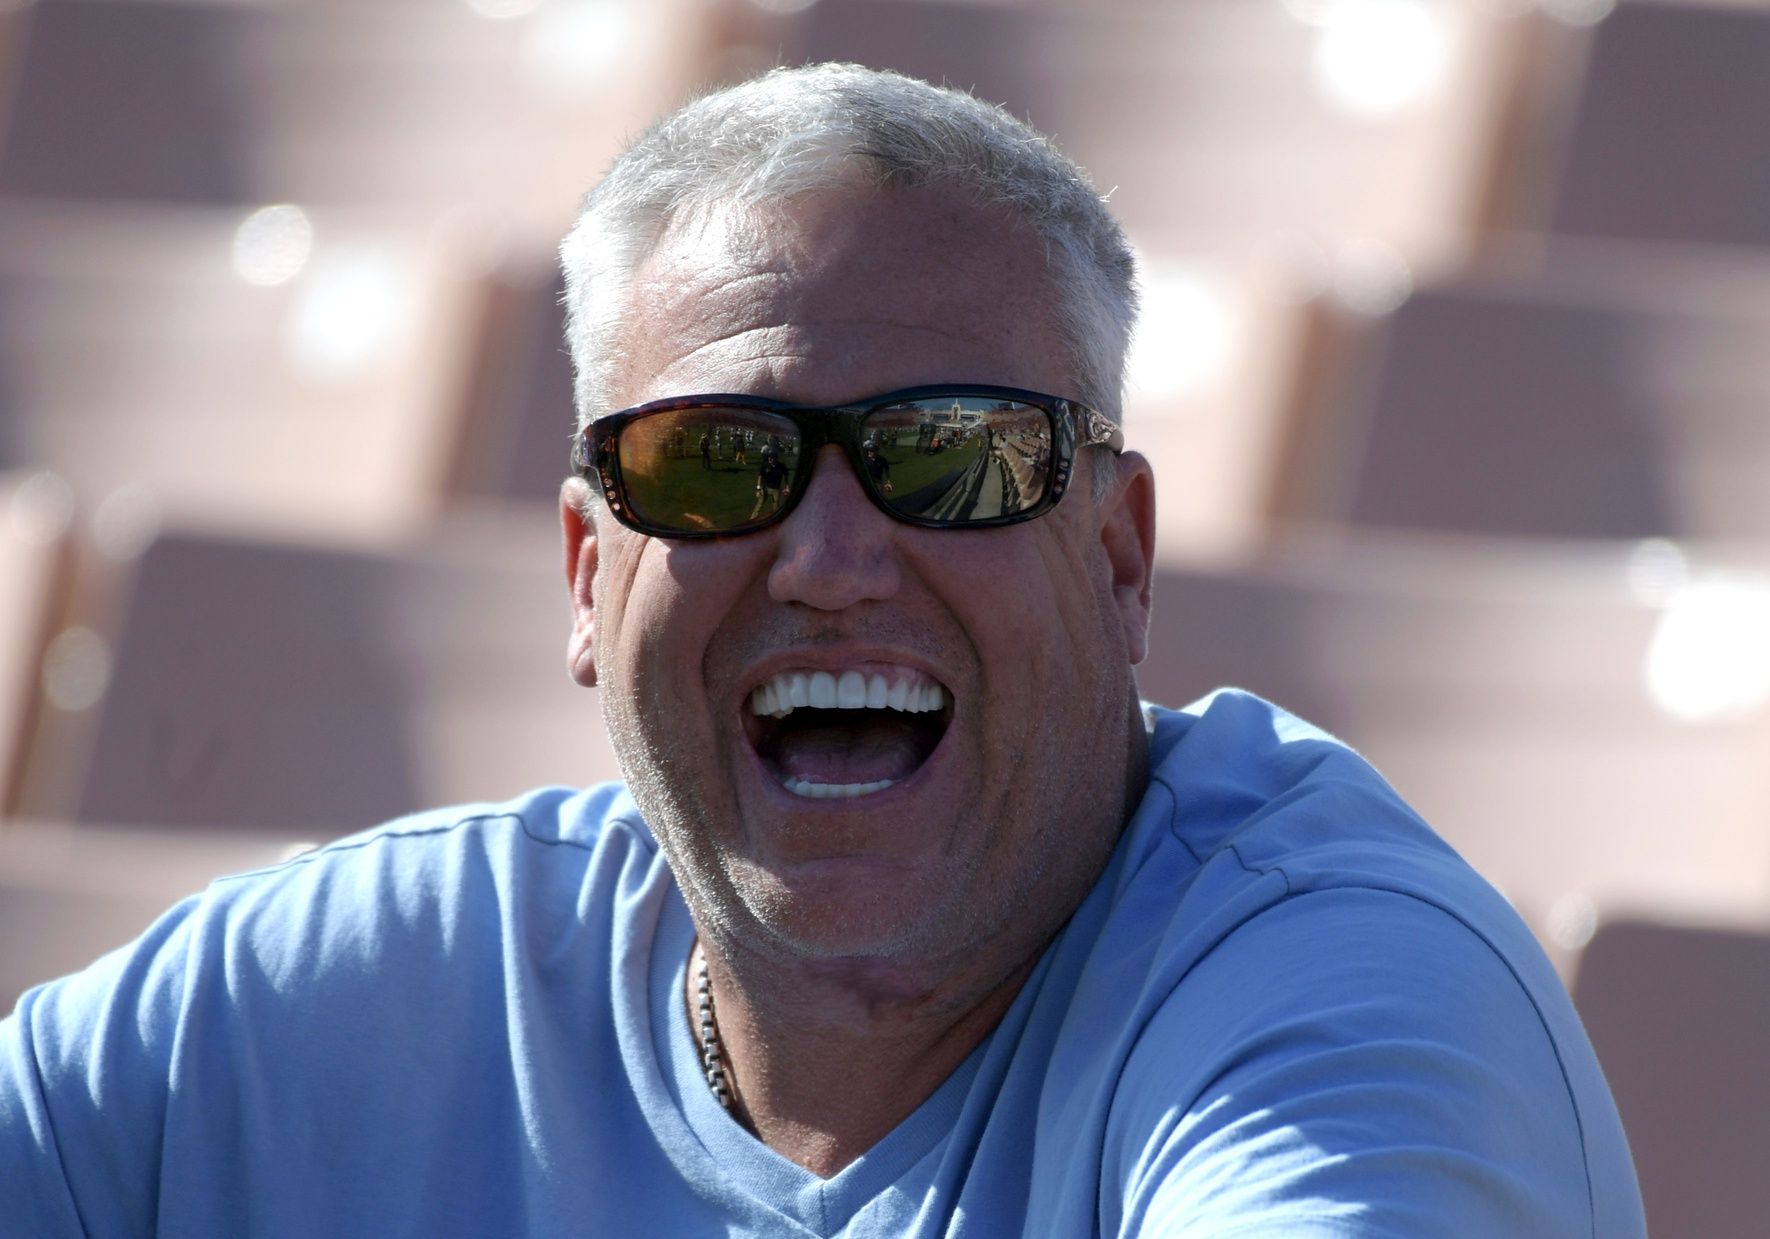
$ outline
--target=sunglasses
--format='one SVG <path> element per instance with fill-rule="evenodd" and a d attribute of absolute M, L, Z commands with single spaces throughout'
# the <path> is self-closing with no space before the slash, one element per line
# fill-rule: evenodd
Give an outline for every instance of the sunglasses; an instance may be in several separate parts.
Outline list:
<path fill-rule="evenodd" d="M 1098 444 L 1122 452 L 1123 432 L 1113 419 L 1073 401 L 1009 387 L 951 384 L 904 389 L 846 406 L 808 407 L 745 395 L 699 395 L 655 401 L 598 419 L 574 437 L 571 466 L 580 477 L 596 477 L 612 515 L 629 528 L 653 536 L 688 539 L 747 534 L 786 518 L 806 490 L 821 446 L 832 443 L 843 449 L 871 502 L 896 520 L 928 529 L 980 529 L 1014 524 L 1041 516 L 1055 506 L 1069 485 L 1077 449 Z"/>

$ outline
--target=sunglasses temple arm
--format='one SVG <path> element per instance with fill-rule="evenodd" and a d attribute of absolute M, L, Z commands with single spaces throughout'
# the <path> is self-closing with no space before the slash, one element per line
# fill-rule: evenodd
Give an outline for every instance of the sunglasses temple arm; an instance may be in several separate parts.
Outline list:
<path fill-rule="evenodd" d="M 1108 446 L 1115 454 L 1124 451 L 1125 441 L 1122 427 L 1115 421 L 1104 414 L 1085 406 L 1072 404 L 1070 408 L 1078 421 L 1080 433 L 1078 447 L 1101 445 Z"/>

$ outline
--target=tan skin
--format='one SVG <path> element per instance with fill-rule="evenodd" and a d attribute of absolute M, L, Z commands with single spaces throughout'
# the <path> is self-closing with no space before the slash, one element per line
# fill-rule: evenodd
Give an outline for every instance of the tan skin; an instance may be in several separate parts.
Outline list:
<path fill-rule="evenodd" d="M 644 538 L 585 506 L 583 483 L 569 483 L 561 500 L 567 571 L 575 617 L 567 659 L 577 680 L 601 685 L 604 716 L 635 795 L 667 854 L 709 957 L 722 1038 L 749 1129 L 778 1153 L 821 1176 L 832 1175 L 874 1145 L 925 1100 L 1003 1016 L 1043 949 L 1095 881 L 1146 781 L 1144 738 L 1131 671 L 1145 647 L 1153 553 L 1153 486 L 1147 462 L 1132 452 L 1118 458 L 1115 488 L 1096 503 L 1085 468 L 1053 514 L 1006 529 L 957 533 L 909 528 L 875 509 L 837 449 L 825 448 L 797 509 L 781 524 L 746 537 L 695 543 Z M 856 189 L 817 195 L 769 215 L 718 213 L 671 227 L 639 270 L 612 407 L 685 393 L 748 392 L 806 403 L 837 403 L 928 381 L 986 382 L 1072 395 L 1075 385 L 1042 311 L 1053 295 L 1038 242 L 1014 224 L 940 189 Z M 856 668 L 935 679 L 951 694 L 951 720 L 938 748 L 914 774 L 884 792 L 848 800 L 802 800 L 772 778 L 746 733 L 748 693 L 775 671 Z"/>

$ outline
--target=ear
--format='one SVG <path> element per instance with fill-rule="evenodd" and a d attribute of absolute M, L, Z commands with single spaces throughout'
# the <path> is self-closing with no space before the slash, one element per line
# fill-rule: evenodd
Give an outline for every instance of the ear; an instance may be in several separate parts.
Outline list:
<path fill-rule="evenodd" d="M 572 611 L 572 625 L 568 643 L 568 673 L 582 686 L 593 687 L 596 683 L 593 587 L 598 555 L 597 542 L 593 521 L 589 515 L 590 496 L 587 483 L 580 477 L 565 481 L 560 494 L 560 509 L 565 575 Z"/>
<path fill-rule="evenodd" d="M 1155 538 L 1155 497 L 1153 472 L 1145 456 L 1129 450 L 1116 457 L 1118 475 L 1114 491 L 1100 506 L 1100 535 L 1110 570 L 1114 601 L 1122 623 L 1132 665 L 1142 662 L 1147 653 L 1152 591 Z"/>

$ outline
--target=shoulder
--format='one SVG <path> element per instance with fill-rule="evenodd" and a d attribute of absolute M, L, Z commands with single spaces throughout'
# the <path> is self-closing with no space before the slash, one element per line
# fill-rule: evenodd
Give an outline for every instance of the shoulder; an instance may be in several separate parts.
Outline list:
<path fill-rule="evenodd" d="M 580 1041 L 602 1022 L 592 975 L 610 957 L 609 932 L 636 889 L 659 891 L 666 885 L 655 845 L 625 790 L 611 784 L 583 791 L 544 790 L 505 804 L 468 806 L 416 815 L 346 838 L 273 867 L 223 877 L 173 908 L 133 943 L 74 975 L 31 990 L 0 1028 L 0 1180 L 18 1179 L 26 1218 L 84 1217 L 95 1233 L 131 1233 L 163 1203 L 162 1158 L 185 1157 L 199 1180 L 224 1154 L 249 1160 L 274 1147 L 280 1156 L 342 1147 L 346 1134 L 286 1117 L 324 1114 L 372 1124 L 382 1115 L 433 1106 L 463 1108 L 495 1102 L 499 1056 L 508 1066 L 510 1028 L 570 1011 Z M 481 1074 L 468 1081 L 457 1068 L 465 1061 Z M 437 1043 L 449 1044 L 460 1057 L 435 1055 Z"/>
<path fill-rule="evenodd" d="M 451 932 L 472 923 L 513 920 L 519 903 L 525 925 L 544 926 L 549 915 L 568 915 L 582 886 L 624 868 L 652 866 L 657 848 L 624 786 L 607 783 L 584 790 L 542 789 L 505 803 L 464 805 L 417 814 L 338 840 L 273 867 L 217 879 L 193 909 L 210 936 L 248 935 L 266 943 L 281 937 L 305 943 L 307 962 L 350 947 L 387 952 L 409 941 L 443 950 L 454 940 Z"/>
<path fill-rule="evenodd" d="M 1535 1012 L 1530 1022 L 1550 1051 L 1563 1044 L 1590 1056 L 1564 988 L 1528 928 L 1508 903 L 1416 814 L 1361 756 L 1331 737 L 1248 693 L 1220 692 L 1187 712 L 1159 712 L 1152 745 L 1158 755 L 1149 796 L 1126 834 L 1127 863 L 1106 928 L 1137 923 L 1158 935 L 1147 962 L 1167 993 L 1218 974 L 1227 958 L 1242 966 L 1258 956 L 1279 1000 L 1329 992 L 1310 977 L 1334 977 L 1336 985 L 1361 984 L 1384 1001 L 1403 1003 L 1424 994 L 1422 1016 L 1442 1012 L 1455 996 L 1435 994 L 1447 977 L 1469 994 L 1522 1003 Z"/>
<path fill-rule="evenodd" d="M 1095 949 L 1131 967 L 1138 993 L 1122 1033 L 1102 1180 L 1120 1185 L 1124 1223 L 1217 1233 L 1315 1233 L 1284 1229 L 1307 1219 L 1366 1217 L 1372 1234 L 1589 1234 L 1599 1192 L 1630 1199 L 1635 1191 L 1613 1105 L 1566 993 L 1521 920 L 1353 751 L 1259 698 L 1228 691 L 1183 712 L 1153 711 L 1151 787 L 1115 858 Z"/>
<path fill-rule="evenodd" d="M 324 845 L 271 867 L 223 876 L 166 912 L 139 940 L 46 989 L 43 998 L 72 1020 L 125 994 L 170 1018 L 187 1018 L 204 994 L 225 1005 L 248 994 L 317 996 L 335 990 L 345 994 L 384 983 L 389 966 L 431 963 L 456 967 L 469 958 L 495 963 L 501 946 L 522 949 L 525 939 L 542 939 L 576 915 L 582 893 L 602 889 L 607 908 L 624 874 L 658 867 L 656 846 L 623 786 L 609 783 L 585 790 L 543 789 L 502 804 L 477 804 L 419 813 Z"/>
<path fill-rule="evenodd" d="M 1556 1036 L 1540 998 L 1493 945 L 1435 904 L 1394 892 L 1344 886 L 1285 897 L 1243 923 L 1194 964 L 1152 1010 L 1124 1061 L 1105 1147 L 1105 1178 L 1120 1185 L 1119 1206 L 1133 1233 L 1302 1233 L 1336 1218 L 1354 1234 L 1591 1234 L 1595 1212 L 1589 1104 L 1583 1107 L 1565 1058 L 1577 1049 Z M 1597 1189 L 1634 1191 L 1612 1180 Z"/>
<path fill-rule="evenodd" d="M 21 1001 L 13 1030 L 36 1037 L 40 1052 L 52 1044 L 71 1066 L 105 1041 L 123 1057 L 167 1061 L 177 1040 L 189 1048 L 199 1029 L 251 1024 L 281 1030 L 392 1007 L 390 995 L 496 992 L 504 969 L 585 928 L 597 908 L 605 921 L 612 919 L 623 879 L 659 871 L 656 847 L 624 788 L 611 783 L 579 792 L 547 788 L 501 805 L 471 805 L 413 815 L 323 846 L 271 867 L 221 877 L 164 913 L 140 938 L 75 974 L 30 991 Z M 100 1033 L 134 1028 L 127 1038 Z"/>
<path fill-rule="evenodd" d="M 1340 741 L 1266 701 L 1238 690 L 1221 690 L 1181 712 L 1150 707 L 1152 770 L 1149 791 L 1130 828 L 1132 850 L 1178 852 L 1189 890 L 1248 912 L 1281 897 L 1334 888 L 1387 890 L 1439 906 L 1460 920 L 1522 928 L 1501 897 L 1409 806 L 1364 758 Z"/>

